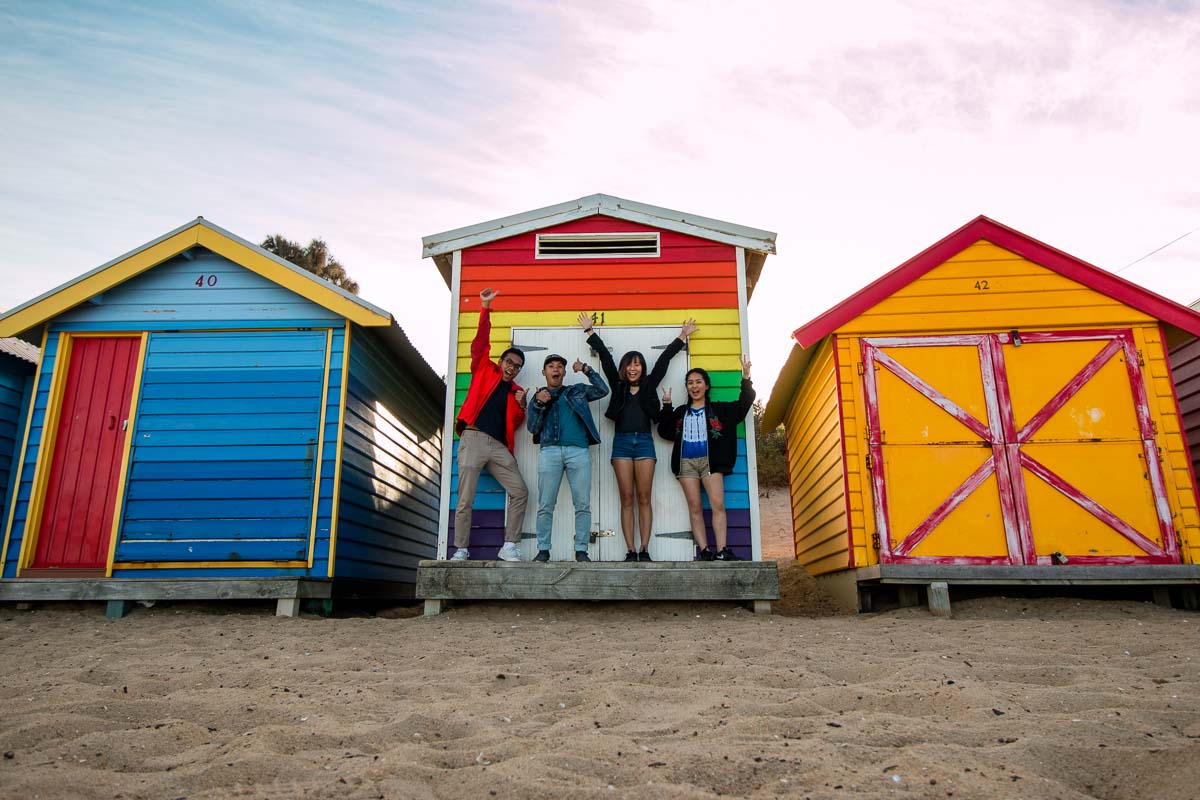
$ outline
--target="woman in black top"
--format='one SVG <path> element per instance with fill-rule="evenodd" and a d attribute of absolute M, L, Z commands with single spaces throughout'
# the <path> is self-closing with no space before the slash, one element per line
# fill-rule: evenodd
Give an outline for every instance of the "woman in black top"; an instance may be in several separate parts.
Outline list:
<path fill-rule="evenodd" d="M 686 375 L 687 403 L 672 408 L 670 387 L 663 391 L 663 404 L 658 416 L 658 431 L 663 438 L 673 441 L 671 466 L 686 497 L 693 537 L 699 549 L 699 560 L 740 560 L 727 545 L 727 518 L 724 500 L 724 475 L 733 472 L 737 457 L 737 425 L 744 421 L 756 396 L 750 378 L 751 363 L 747 355 L 742 355 L 742 377 L 738 399 L 734 401 L 710 401 L 711 380 L 706 370 L 694 367 Z M 701 488 L 709 497 L 716 552 L 709 548 L 702 506 Z"/>
<path fill-rule="evenodd" d="M 651 427 L 658 412 L 657 387 L 666 373 L 670 361 L 683 347 L 688 338 L 697 328 L 694 318 L 684 321 L 678 336 L 668 344 L 647 375 L 645 357 L 638 351 L 627 352 L 616 365 L 601 337 L 594 332 L 592 318 L 582 311 L 578 319 L 580 326 L 588 337 L 587 343 L 598 353 L 604 373 L 612 389 L 611 398 L 605 416 L 615 423 L 615 431 L 611 461 L 618 483 L 622 532 L 627 546 L 625 561 L 651 561 L 648 550 L 653 524 L 651 497 L 656 458 Z M 640 543 L 640 549 L 635 549 L 634 508 L 635 489 Z"/>

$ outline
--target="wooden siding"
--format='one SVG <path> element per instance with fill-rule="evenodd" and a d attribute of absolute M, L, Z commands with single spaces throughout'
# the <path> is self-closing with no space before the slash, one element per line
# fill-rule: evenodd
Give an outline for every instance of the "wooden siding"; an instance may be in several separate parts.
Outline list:
<path fill-rule="evenodd" d="M 196 247 L 188 251 L 79 305 L 55 319 L 60 326 L 93 325 L 100 323 L 119 323 L 133 330 L 162 328 L 164 322 L 199 322 L 210 325 L 215 320 L 236 320 L 245 322 L 319 320 L 341 323 L 342 317 L 205 248 Z"/>
<path fill-rule="evenodd" d="M 19 457 L 30 393 L 32 389 L 32 377 L 33 365 L 7 356 L 0 356 L 0 365 L 4 370 L 0 375 L 0 504 L 1 520 L 8 521 L 8 502 L 11 496 L 12 486 L 16 476 L 14 466 Z M 3 541 L 3 534 L 0 530 L 0 541 Z"/>
<path fill-rule="evenodd" d="M 1152 317 L 995 245 L 980 240 L 837 329 L 839 334 L 928 334 L 938 332 L 1025 329 L 1060 329 L 1074 327 L 1109 327 L 1154 322 Z"/>
<path fill-rule="evenodd" d="M 1176 399 L 1177 386 L 1173 383 L 1169 354 L 1159 325 L 1134 328 L 1135 340 L 1146 361 L 1144 372 L 1146 386 L 1152 414 L 1157 432 L 1156 438 L 1160 453 L 1174 527 L 1179 538 L 1179 549 L 1184 563 L 1200 564 L 1200 518 L 1190 442 Z"/>
<path fill-rule="evenodd" d="M 149 336 L 139 410 L 134 424 L 130 469 L 115 562 L 196 562 L 295 561 L 308 559 L 312 521 L 312 498 L 317 474 L 319 427 L 328 413 L 328 397 L 321 397 L 329 332 L 319 331 L 156 333 Z M 323 486 L 316 539 L 322 551 L 313 560 L 323 562 L 328 540 L 330 487 L 321 469 Z M 341 360 L 341 330 L 334 356 Z"/>
<path fill-rule="evenodd" d="M 335 562 L 335 576 L 415 583 L 417 562 L 436 557 L 441 474 L 443 397 L 430 397 L 382 347 L 373 333 L 357 327 L 352 332 Z"/>
<path fill-rule="evenodd" d="M 558 311 L 576 306 L 583 297 L 598 310 L 662 309 L 676 307 L 737 309 L 737 270 L 735 247 L 668 231 L 660 231 L 660 257 L 649 258 L 536 259 L 535 244 L 537 234 L 562 233 L 655 232 L 655 228 L 602 216 L 588 218 L 492 242 L 463 251 L 459 304 L 460 312 L 479 312 L 479 291 L 488 286 L 501 290 L 503 299 L 496 304 L 510 311 Z"/>
<path fill-rule="evenodd" d="M 1183 437 L 1187 447 L 1194 475 L 1200 471 L 1200 339 L 1194 338 L 1170 350 L 1170 361 L 1178 403 Z"/>
<path fill-rule="evenodd" d="M 838 414 L 838 391 L 832 341 L 826 340 L 811 360 L 785 418 L 788 446 L 788 470 L 796 557 L 814 575 L 847 568 L 849 546 L 840 422 Z"/>

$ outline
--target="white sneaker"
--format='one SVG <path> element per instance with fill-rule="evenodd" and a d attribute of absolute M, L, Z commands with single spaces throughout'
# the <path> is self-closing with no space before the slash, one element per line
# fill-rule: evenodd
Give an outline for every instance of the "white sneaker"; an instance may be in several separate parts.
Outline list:
<path fill-rule="evenodd" d="M 469 559 L 469 550 L 465 548 L 461 548 L 456 550 L 454 554 L 450 557 L 449 561 L 465 561 Z"/>
<path fill-rule="evenodd" d="M 497 556 L 502 560 L 512 562 L 519 562 L 523 560 L 520 552 L 518 548 L 514 543 L 506 542 L 500 549 Z"/>

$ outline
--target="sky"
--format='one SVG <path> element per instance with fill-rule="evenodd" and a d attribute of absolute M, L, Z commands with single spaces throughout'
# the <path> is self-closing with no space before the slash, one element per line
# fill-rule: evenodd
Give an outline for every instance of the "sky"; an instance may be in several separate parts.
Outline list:
<path fill-rule="evenodd" d="M 601 192 L 778 233 L 778 255 L 769 257 L 749 307 L 750 355 L 764 397 L 791 350 L 791 331 L 978 215 L 987 216 L 1182 303 L 1200 299 L 1200 6 L 1192 2 L 885 2 L 864 3 L 651 1 L 327 2 L 163 0 L 117 3 L 0 1 L 0 235 L 0 309 L 15 306 L 201 215 L 251 242 L 275 232 L 303 242 L 320 236 L 358 282 L 362 297 L 389 310 L 438 373 L 446 372 L 450 296 L 432 261 L 421 259 L 421 237 Z"/>

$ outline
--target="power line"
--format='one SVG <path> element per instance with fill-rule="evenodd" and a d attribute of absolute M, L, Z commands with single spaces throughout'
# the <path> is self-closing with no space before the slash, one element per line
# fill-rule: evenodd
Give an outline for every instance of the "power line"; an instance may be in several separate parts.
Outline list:
<path fill-rule="evenodd" d="M 1161 246 L 1155 249 L 1115 271 L 1115 274 L 1119 273 L 1165 249 L 1192 234 L 1200 230 L 1200 226 L 1183 234 Z"/>

